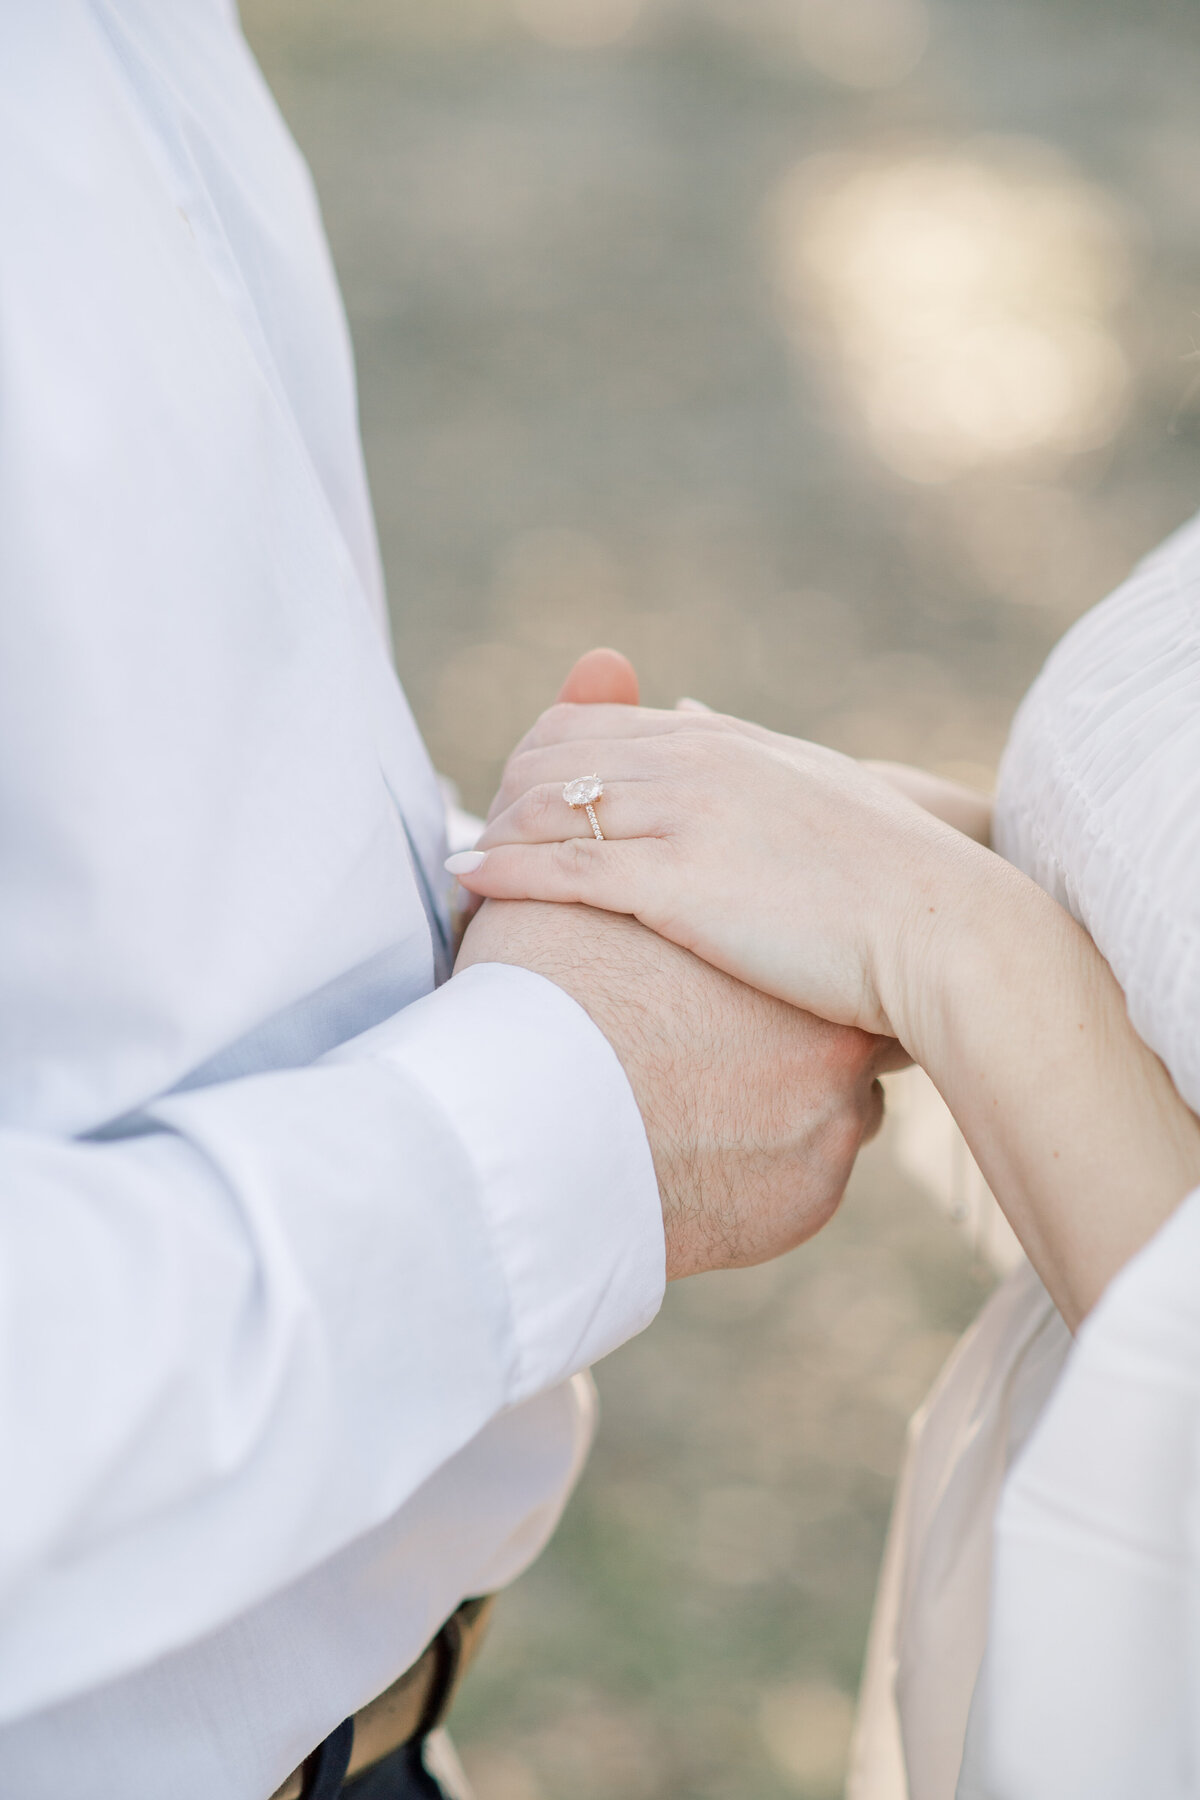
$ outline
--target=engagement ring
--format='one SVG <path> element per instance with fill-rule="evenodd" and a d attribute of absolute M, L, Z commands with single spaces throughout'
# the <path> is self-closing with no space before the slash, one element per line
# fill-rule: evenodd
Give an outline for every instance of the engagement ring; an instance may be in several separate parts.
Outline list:
<path fill-rule="evenodd" d="M 604 841 L 604 835 L 595 816 L 594 805 L 603 795 L 603 784 L 595 774 L 574 779 L 563 785 L 563 798 L 572 809 L 582 808 L 586 810 L 596 840 Z"/>

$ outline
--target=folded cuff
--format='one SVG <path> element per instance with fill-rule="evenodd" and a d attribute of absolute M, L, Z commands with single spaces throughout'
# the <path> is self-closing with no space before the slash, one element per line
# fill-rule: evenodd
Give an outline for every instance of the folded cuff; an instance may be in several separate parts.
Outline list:
<path fill-rule="evenodd" d="M 589 1365 L 647 1326 L 661 1305 L 665 1283 L 665 1248 L 658 1188 L 644 1126 L 627 1077 L 612 1047 L 584 1010 L 552 982 L 523 968 L 478 963 L 406 1010 L 375 1037 L 375 1054 L 427 1093 L 450 1126 L 475 1173 L 483 1220 L 508 1287 L 516 1348 L 508 1399 L 514 1404 Z"/>

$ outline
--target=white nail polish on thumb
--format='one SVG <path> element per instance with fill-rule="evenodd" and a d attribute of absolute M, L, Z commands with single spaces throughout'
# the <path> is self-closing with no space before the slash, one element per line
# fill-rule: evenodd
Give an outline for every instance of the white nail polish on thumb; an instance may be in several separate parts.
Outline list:
<path fill-rule="evenodd" d="M 444 867 L 447 872 L 454 875 L 464 875 L 475 871 L 486 861 L 486 853 L 481 851 L 467 851 L 451 855 L 445 860 Z"/>

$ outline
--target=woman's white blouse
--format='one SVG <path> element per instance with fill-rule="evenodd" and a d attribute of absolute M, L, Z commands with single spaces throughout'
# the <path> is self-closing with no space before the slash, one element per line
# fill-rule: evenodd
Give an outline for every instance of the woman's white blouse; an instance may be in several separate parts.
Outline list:
<path fill-rule="evenodd" d="M 960 1794 L 1004 1800 L 1183 1800 L 1200 1792 L 1200 1194 L 1193 1195 L 1111 1286 L 1081 1330 L 1054 1393 L 1007 1481 L 997 1517 L 990 1628 Z M 1018 715 L 1000 775 L 997 846 L 1068 907 L 1094 937 L 1126 993 L 1132 1022 L 1163 1060 L 1189 1106 L 1200 1111 L 1200 522 L 1194 521 L 1149 558 L 1120 590 L 1078 624 L 1056 650 Z"/>
<path fill-rule="evenodd" d="M 1118 976 L 1135 1029 L 1163 1060 L 1190 1107 L 1200 1112 L 1200 520 L 1193 520 L 1144 561 L 1125 585 L 1081 620 L 1058 645 L 1018 711 L 1000 772 L 996 814 L 996 848 L 1063 904 L 1086 928 Z"/>
<path fill-rule="evenodd" d="M 1026 1261 L 993 1294 L 913 1421 L 879 1586 L 856 1732 L 847 1800 L 1180 1800 L 1200 1794 L 1200 1194 L 1194 1194 L 1111 1286 L 1074 1342 Z M 1018 713 L 1000 774 L 996 847 L 1068 908 L 1092 934 L 1123 985 L 1134 1025 L 1165 1062 L 1188 1104 L 1200 1107 L 1200 519 L 1172 538 L 1062 640 Z"/>

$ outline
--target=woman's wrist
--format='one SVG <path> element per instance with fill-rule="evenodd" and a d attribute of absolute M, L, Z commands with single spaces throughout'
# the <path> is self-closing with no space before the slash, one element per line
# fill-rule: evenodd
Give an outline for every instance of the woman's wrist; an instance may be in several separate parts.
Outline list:
<path fill-rule="evenodd" d="M 969 860 L 929 920 L 922 954 L 907 965 L 917 984 L 905 990 L 900 1011 L 901 1041 L 942 1093 L 1025 1250 L 1072 1329 L 1083 1318 L 1117 1270 L 1143 1245 L 1190 1189 L 1200 1183 L 1200 1126 L 1178 1099 L 1165 1070 L 1129 1024 L 1123 995 L 1110 969 L 1086 933 L 1032 881 L 984 851 Z"/>
<path fill-rule="evenodd" d="M 879 1003 L 894 1035 L 913 1059 L 931 1071 L 958 1037 L 957 1021 L 964 1009 L 978 1009 L 980 996 L 998 979 L 1029 911 L 1062 915 L 1038 888 L 992 853 L 954 831 L 935 828 L 920 862 L 912 871 L 907 904 L 889 907 L 885 943 L 877 948 L 874 962 Z"/>

